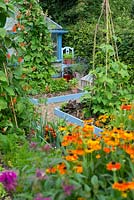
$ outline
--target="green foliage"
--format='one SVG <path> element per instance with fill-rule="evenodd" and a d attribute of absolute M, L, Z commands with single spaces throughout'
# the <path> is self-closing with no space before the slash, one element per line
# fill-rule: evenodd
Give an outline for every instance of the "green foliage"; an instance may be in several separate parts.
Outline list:
<path fill-rule="evenodd" d="M 90 89 L 89 87 L 90 95 L 90 108 L 93 113 L 97 113 L 98 116 L 102 113 L 112 113 L 114 108 L 120 109 L 119 108 L 122 102 L 123 97 L 127 100 L 132 100 L 133 98 L 132 89 L 129 84 L 129 79 L 130 77 L 128 71 L 128 67 L 122 63 L 118 62 L 111 62 L 109 66 L 108 73 L 106 76 L 105 71 L 105 67 L 103 66 L 97 66 L 95 70 L 90 73 L 94 76 L 94 84 Z"/>
<path fill-rule="evenodd" d="M 0 132 L 4 134 L 9 133 L 15 132 L 19 134 L 21 133 L 28 132 L 30 127 L 36 118 L 34 114 L 34 108 L 27 97 L 26 98 L 25 93 L 22 87 L 22 82 L 23 82 L 21 77 L 22 73 L 22 69 L 18 63 L 17 67 L 13 65 L 12 61 L 7 55 L 8 49 L 12 47 L 14 42 L 15 36 L 14 34 L 12 37 L 8 34 L 4 28 L 6 20 L 4 20 L 7 16 L 9 17 L 14 12 L 12 4 L 10 3 L 5 4 L 4 1 L 1 1 L 0 6 L 0 12 L 2 17 L 0 19 L 1 25 L 0 44 L 0 48 L 1 46 L 0 53 Z M 8 64 L 10 63 L 11 65 Z"/>
<path fill-rule="evenodd" d="M 25 1 L 19 1 L 19 4 L 17 13 L 17 20 L 18 22 L 16 26 L 16 35 L 15 46 L 18 52 L 18 56 L 17 54 L 18 59 L 21 58 L 24 60 L 21 63 L 21 64 L 23 71 L 24 82 L 23 84 L 24 90 L 36 90 L 37 92 L 41 92 L 41 90 L 45 85 L 46 82 L 49 82 L 50 76 L 51 78 L 51 73 L 53 68 L 51 64 L 52 58 L 52 51 L 51 36 L 49 31 L 48 30 L 47 25 L 45 21 L 46 16 L 44 15 L 42 10 L 37 1 L 35 0 Z M 16 1 L 14 1 L 15 6 L 16 5 Z"/>

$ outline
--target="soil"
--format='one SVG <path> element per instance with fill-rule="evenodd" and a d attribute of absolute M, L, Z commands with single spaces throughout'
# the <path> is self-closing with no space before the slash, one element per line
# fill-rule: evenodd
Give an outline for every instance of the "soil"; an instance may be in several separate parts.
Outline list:
<path fill-rule="evenodd" d="M 47 120 L 48 122 L 57 121 L 59 120 L 59 117 L 55 115 L 54 114 L 54 109 L 57 108 L 61 108 L 64 103 L 68 103 L 66 102 L 60 102 L 58 103 L 51 103 L 46 105 L 42 104 L 40 104 L 36 106 L 38 111 L 45 121 Z M 50 94 L 48 94 L 36 95 L 32 97 L 37 99 L 40 98 L 48 98 L 58 96 L 66 95 L 76 93 L 76 91 L 68 90 L 68 91 L 56 93 Z M 81 92 L 83 90 L 78 89 L 77 92 Z"/>
<path fill-rule="evenodd" d="M 71 114 L 73 116 L 82 120 L 89 119 L 89 117 L 91 117 L 90 113 L 90 109 L 89 108 L 84 102 L 79 102 L 76 100 L 71 100 L 66 103 L 62 105 L 61 110 L 66 113 Z M 94 117 L 96 116 L 91 116 Z"/>
<path fill-rule="evenodd" d="M 70 89 L 72 90 L 63 91 L 59 92 L 51 93 L 40 94 L 32 96 L 34 98 L 38 98 L 36 99 L 41 98 L 49 98 L 59 96 L 64 96 L 65 95 L 78 93 L 82 91 L 83 90 L 81 90 L 77 88 L 75 89 L 77 90 Z"/>

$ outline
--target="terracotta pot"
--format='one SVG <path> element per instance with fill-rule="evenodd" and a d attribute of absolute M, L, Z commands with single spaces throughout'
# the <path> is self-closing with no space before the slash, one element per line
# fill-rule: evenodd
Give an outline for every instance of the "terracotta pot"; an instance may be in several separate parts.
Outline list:
<path fill-rule="evenodd" d="M 69 64 L 67 65 L 72 64 L 73 64 L 73 60 L 71 59 L 64 59 L 64 64 Z"/>

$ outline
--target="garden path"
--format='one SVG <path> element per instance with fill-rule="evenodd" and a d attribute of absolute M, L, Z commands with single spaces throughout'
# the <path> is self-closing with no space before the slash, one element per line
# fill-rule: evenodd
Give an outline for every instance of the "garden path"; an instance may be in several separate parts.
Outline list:
<path fill-rule="evenodd" d="M 54 114 L 54 109 L 55 107 L 59 107 L 64 103 L 62 102 L 59 103 L 53 103 L 45 105 L 40 105 L 39 107 L 39 111 L 44 120 L 47 120 L 48 122 L 52 122 L 56 120 L 57 122 L 59 118 L 55 115 Z"/>

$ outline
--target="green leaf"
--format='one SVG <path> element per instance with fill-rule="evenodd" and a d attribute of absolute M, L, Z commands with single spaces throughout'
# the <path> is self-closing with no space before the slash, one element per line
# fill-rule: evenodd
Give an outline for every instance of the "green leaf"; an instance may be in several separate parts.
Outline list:
<path fill-rule="evenodd" d="M 93 186 L 97 186 L 98 184 L 98 177 L 95 175 L 93 175 L 91 179 L 91 182 Z"/>
<path fill-rule="evenodd" d="M 2 2 L 0 2 L 0 8 L 3 8 L 6 12 L 6 4 Z"/>
<path fill-rule="evenodd" d="M 16 106 L 18 112 L 21 113 L 23 112 L 24 108 L 24 104 L 22 102 L 18 102 Z"/>
<path fill-rule="evenodd" d="M 7 107 L 7 102 L 3 99 L 5 98 L 0 98 L 0 112 L 2 109 L 6 109 Z"/>
<path fill-rule="evenodd" d="M 5 89 L 10 96 L 14 96 L 15 94 L 12 88 L 10 87 L 5 87 Z"/>
<path fill-rule="evenodd" d="M 0 71 L 0 81 L 7 82 L 7 79 L 5 73 L 2 71 Z"/>
<path fill-rule="evenodd" d="M 0 37 L 4 38 L 6 34 L 6 30 L 4 28 L 0 28 Z"/>

